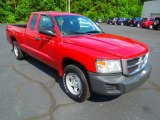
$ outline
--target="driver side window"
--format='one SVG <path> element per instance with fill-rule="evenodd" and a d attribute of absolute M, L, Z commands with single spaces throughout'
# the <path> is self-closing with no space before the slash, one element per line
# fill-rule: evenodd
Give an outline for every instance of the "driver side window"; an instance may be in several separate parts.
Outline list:
<path fill-rule="evenodd" d="M 52 30 L 53 32 L 53 23 L 49 17 L 44 15 L 42 15 L 40 19 L 39 26 L 39 30 Z"/>

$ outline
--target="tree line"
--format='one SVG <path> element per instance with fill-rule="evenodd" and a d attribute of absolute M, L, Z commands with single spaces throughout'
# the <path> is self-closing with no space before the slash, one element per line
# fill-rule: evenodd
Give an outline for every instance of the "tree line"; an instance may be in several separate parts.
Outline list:
<path fill-rule="evenodd" d="M 92 20 L 97 21 L 98 18 L 101 18 L 104 22 L 107 18 L 120 17 L 124 17 L 128 18 L 135 17 L 140 17 L 142 12 L 143 4 L 143 2 L 146 0 L 70 0 L 71 8 L 71 12 L 81 14 L 87 16 L 92 19 Z M 0 23 L 9 23 L 26 22 L 28 19 L 31 12 L 38 11 L 62 11 L 66 12 L 68 11 L 67 4 L 68 6 L 67 1 L 69 0 L 0 0 Z"/>

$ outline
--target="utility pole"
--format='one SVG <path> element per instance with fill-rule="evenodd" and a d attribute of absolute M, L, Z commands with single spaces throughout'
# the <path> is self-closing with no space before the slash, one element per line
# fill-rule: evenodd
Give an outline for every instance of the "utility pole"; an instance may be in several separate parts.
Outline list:
<path fill-rule="evenodd" d="M 68 0 L 68 10 L 70 14 L 70 0 Z"/>
<path fill-rule="evenodd" d="M 68 4 L 67 0 L 66 1 L 66 13 L 68 10 Z"/>

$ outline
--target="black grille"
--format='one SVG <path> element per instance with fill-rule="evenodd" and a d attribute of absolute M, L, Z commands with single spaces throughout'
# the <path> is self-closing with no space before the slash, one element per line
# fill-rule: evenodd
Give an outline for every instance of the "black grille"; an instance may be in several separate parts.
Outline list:
<path fill-rule="evenodd" d="M 130 68 L 128 68 L 128 73 L 131 73 L 138 69 L 138 65 Z"/>
<path fill-rule="evenodd" d="M 127 62 L 127 66 L 130 66 L 136 64 L 139 60 L 139 58 L 135 58 L 131 60 L 128 60 Z"/>

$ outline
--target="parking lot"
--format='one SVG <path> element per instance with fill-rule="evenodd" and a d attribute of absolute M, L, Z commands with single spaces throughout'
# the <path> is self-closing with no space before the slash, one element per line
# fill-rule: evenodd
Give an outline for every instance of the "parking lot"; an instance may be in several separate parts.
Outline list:
<path fill-rule="evenodd" d="M 56 71 L 44 64 L 28 56 L 25 60 L 20 61 L 16 60 L 11 50 L 12 47 L 8 43 L 6 38 L 5 27 L 6 25 L 0 23 L 0 120 L 160 120 L 160 54 L 160 31 L 157 31 L 145 29 L 131 27 L 102 24 L 100 25 L 104 32 L 109 33 L 120 35 L 135 39 L 143 42 L 147 44 L 150 48 L 150 53 L 149 62 L 152 66 L 152 72 L 150 78 L 147 82 L 137 89 L 131 92 L 126 94 L 119 97 L 114 97 L 94 95 L 93 97 L 86 101 L 82 103 L 77 103 L 71 100 L 63 91 L 61 83 L 61 79 L 58 75 Z"/>

